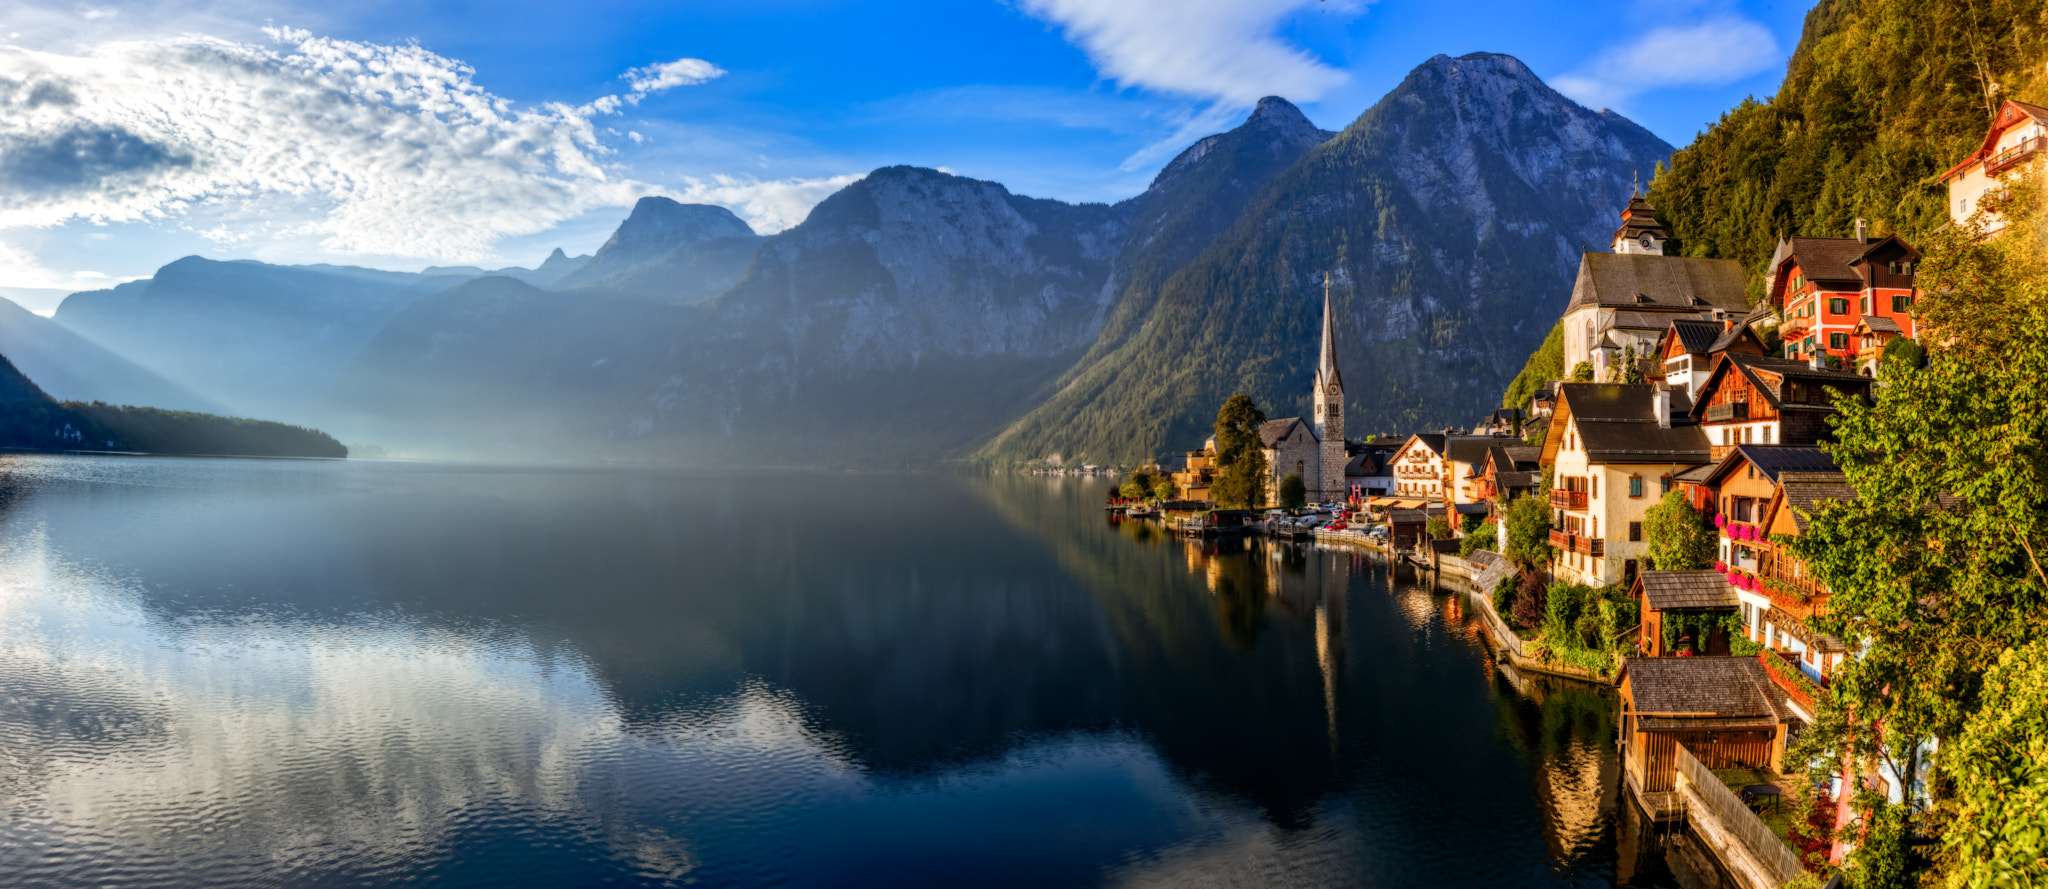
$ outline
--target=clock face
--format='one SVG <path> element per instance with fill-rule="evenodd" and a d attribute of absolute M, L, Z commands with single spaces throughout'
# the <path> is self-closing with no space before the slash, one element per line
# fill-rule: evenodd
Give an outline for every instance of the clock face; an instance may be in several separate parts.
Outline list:
<path fill-rule="evenodd" d="M 1646 249 L 1654 247 L 1654 241 L 1651 235 L 1645 234 L 1641 236 L 1640 243 Z"/>

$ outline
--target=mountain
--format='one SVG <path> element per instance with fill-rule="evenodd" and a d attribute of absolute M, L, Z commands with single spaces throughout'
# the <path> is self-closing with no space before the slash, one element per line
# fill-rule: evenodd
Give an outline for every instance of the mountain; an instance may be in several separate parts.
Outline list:
<path fill-rule="evenodd" d="M 466 278 L 471 277 L 494 276 L 513 278 L 538 287 L 546 288 L 552 286 L 587 263 L 593 257 L 589 255 L 570 257 L 558 246 L 540 265 L 533 269 L 510 267 L 488 270 L 472 266 L 446 267 L 428 267 L 420 273 L 425 277 L 456 276 Z"/>
<path fill-rule="evenodd" d="M 58 402 L 24 374 L 4 355 L 0 355 L 0 448 L 44 451 L 67 450 L 114 450 L 183 455 L 229 455 L 283 457 L 346 457 L 347 449 L 324 433 L 285 424 L 155 408 L 114 406 L 102 403 Z"/>
<path fill-rule="evenodd" d="M 1946 190 L 1934 178 L 1975 150 L 2003 99 L 2048 103 L 2047 32 L 2040 25 L 2048 10 L 2040 1 L 1987 4 L 1963 0 L 1820 0 L 1809 13 L 1780 90 L 1766 101 L 1745 100 L 1673 157 L 1670 168 L 1655 178 L 1648 194 L 1686 255 L 1737 259 L 1759 275 L 1781 236 L 1849 236 L 1856 218 L 1870 219 L 1875 235 L 1898 233 L 1910 238 L 1948 223 Z"/>
<path fill-rule="evenodd" d="M 418 298 L 465 280 L 463 276 L 429 276 L 329 265 L 277 266 L 251 261 L 216 261 L 193 256 L 163 266 L 153 278 L 67 297 L 53 317 L 57 323 L 183 387 L 199 393 L 237 414 L 278 416 L 305 422 L 308 403 L 326 390 L 342 367 L 397 311 Z"/>
<path fill-rule="evenodd" d="M 186 410 L 219 411 L 219 405 L 156 374 L 48 319 L 30 312 L 11 301 L 0 299 L 0 353 L 9 356 L 20 372 L 36 380 L 57 400 L 148 406 Z"/>
<path fill-rule="evenodd" d="M 746 223 L 722 206 L 679 203 L 666 197 L 640 198 L 626 220 L 588 262 L 553 283 L 556 289 L 578 288 L 609 295 L 622 295 L 667 302 L 695 302 L 724 291 L 743 274 L 762 240 Z"/>
<path fill-rule="evenodd" d="M 1015 461 L 1054 457 L 1121 463 L 1195 446 L 1205 437 L 1218 405 L 1235 391 L 1251 394 L 1271 416 L 1306 415 L 1325 270 L 1331 271 L 1351 435 L 1464 423 L 1485 411 L 1563 309 L 1581 248 L 1608 241 L 1633 176 L 1650 172 L 1672 149 L 1649 132 L 1613 112 L 1587 110 L 1552 90 L 1515 58 L 1484 53 L 1428 61 L 1342 132 L 1317 146 L 1262 187 L 1225 234 L 1168 277 L 1130 336 L 1070 372 L 1065 387 L 980 451 L 986 460 Z"/>

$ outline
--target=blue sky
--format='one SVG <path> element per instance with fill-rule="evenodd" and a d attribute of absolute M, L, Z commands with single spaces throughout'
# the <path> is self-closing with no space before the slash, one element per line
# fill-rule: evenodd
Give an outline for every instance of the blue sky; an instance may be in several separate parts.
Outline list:
<path fill-rule="evenodd" d="M 1158 168 L 1194 138 L 1235 125 L 1260 94 L 1288 96 L 1322 127 L 1340 130 L 1432 54 L 1512 53 L 1569 96 L 1626 114 L 1678 146 L 1743 97 L 1774 92 L 1808 6 L 1725 2 L 1638 4 L 1383 0 L 956 0 L 949 2 L 455 2 L 38 4 L 0 9 L 0 292 L 47 313 L 60 293 L 134 278 L 184 254 L 413 269 L 435 264 L 533 265 L 552 247 L 592 251 L 640 194 L 658 193 L 728 205 L 764 232 L 794 224 L 814 202 L 876 166 L 914 163 L 1001 182 L 1018 193 L 1076 201 L 1116 201 L 1141 191 Z"/>

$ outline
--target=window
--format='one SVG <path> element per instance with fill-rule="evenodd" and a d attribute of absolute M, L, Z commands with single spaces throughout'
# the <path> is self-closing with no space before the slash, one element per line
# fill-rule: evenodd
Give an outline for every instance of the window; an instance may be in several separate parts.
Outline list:
<path fill-rule="evenodd" d="M 1895 313 L 1903 313 L 1909 311 L 1912 304 L 1912 299 L 1910 294 L 1897 294 L 1892 297 L 1892 311 Z"/>
<path fill-rule="evenodd" d="M 1599 496 L 1598 483 L 1599 477 L 1594 475 L 1591 479 L 1589 496 L 1597 498 Z"/>
<path fill-rule="evenodd" d="M 1747 601 L 1740 604 L 1742 622 L 1746 626 L 1752 625 L 1752 607 Z"/>
<path fill-rule="evenodd" d="M 1835 315 L 1846 315 L 1848 312 L 1848 299 L 1840 297 L 1836 297 L 1828 299 L 1828 313 Z"/>
<path fill-rule="evenodd" d="M 1632 542 L 1640 542 L 1642 539 L 1642 522 L 1630 522 L 1628 525 L 1628 540 Z"/>
<path fill-rule="evenodd" d="M 1741 440 L 1743 444 L 1747 444 L 1751 443 L 1752 437 L 1752 430 L 1746 427 L 1741 430 Z"/>
<path fill-rule="evenodd" d="M 1672 477 L 1667 475 L 1660 477 L 1660 496 L 1669 493 L 1672 488 Z"/>
<path fill-rule="evenodd" d="M 1958 204 L 1958 216 L 1967 216 L 1970 212 L 1970 200 L 1967 196 L 1959 199 Z"/>
<path fill-rule="evenodd" d="M 1848 348 L 1848 333 L 1829 333 L 1829 348 L 1832 350 L 1842 350 Z"/>
<path fill-rule="evenodd" d="M 1865 315 L 1871 314 L 1871 298 L 1867 293 L 1860 298 L 1860 312 Z"/>
<path fill-rule="evenodd" d="M 1631 476 L 1629 480 L 1629 492 L 1628 496 L 1632 498 L 1640 498 L 1643 494 L 1643 486 L 1641 476 Z"/>
<path fill-rule="evenodd" d="M 1766 426 L 1761 428 L 1762 440 L 1762 444 L 1768 445 L 1772 444 L 1772 427 Z"/>

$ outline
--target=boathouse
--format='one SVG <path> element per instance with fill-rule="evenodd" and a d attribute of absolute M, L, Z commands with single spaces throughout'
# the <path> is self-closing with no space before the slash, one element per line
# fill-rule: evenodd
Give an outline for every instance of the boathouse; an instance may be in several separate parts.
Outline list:
<path fill-rule="evenodd" d="M 1789 705 L 1785 694 L 1755 657 L 1702 657 L 1682 658 L 1625 658 L 1620 673 L 1621 718 L 1620 735 L 1625 777 L 1646 811 L 1660 819 L 1673 816 L 1677 745 L 1682 744 L 1709 769 L 1744 768 L 1781 772 L 1787 742 L 1803 725 Z"/>
<path fill-rule="evenodd" d="M 1739 591 L 1720 573 L 1711 569 L 1683 571 L 1647 571 L 1639 573 L 1631 592 L 1640 605 L 1638 649 L 1647 657 L 1671 656 L 1682 650 L 1701 655 L 1724 655 L 1730 653 L 1730 632 L 1725 627 L 1715 626 L 1718 618 L 1733 618 L 1740 603 Z M 1697 638 L 1700 628 L 1708 628 L 1704 638 Z"/>

